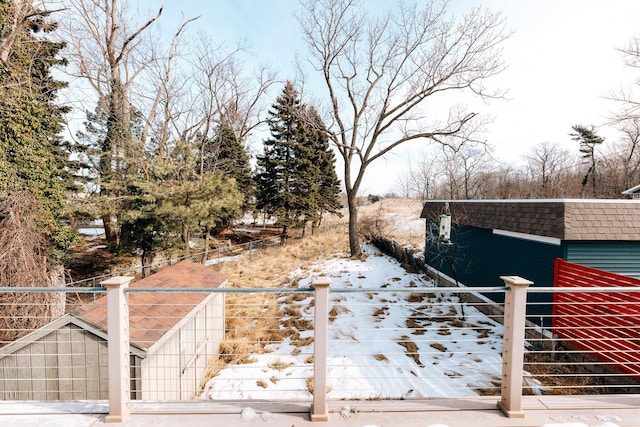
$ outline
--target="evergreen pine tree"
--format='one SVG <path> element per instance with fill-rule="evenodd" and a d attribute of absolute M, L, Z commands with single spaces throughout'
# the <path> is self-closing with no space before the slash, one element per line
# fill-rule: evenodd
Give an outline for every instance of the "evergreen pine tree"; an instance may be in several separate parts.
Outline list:
<path fill-rule="evenodd" d="M 264 154 L 257 158 L 256 182 L 257 188 L 257 208 L 277 217 L 277 224 L 282 225 L 284 235 L 290 225 L 304 225 L 309 221 L 317 225 L 323 212 L 336 210 L 339 205 L 337 197 L 339 182 L 333 168 L 334 158 L 329 147 L 324 126 L 316 111 L 303 105 L 291 82 L 287 82 L 281 95 L 273 106 L 268 120 L 272 137 L 264 142 Z"/>
<path fill-rule="evenodd" d="M 225 175 L 219 170 L 211 172 L 205 171 L 201 176 L 197 172 L 197 161 L 191 146 L 183 141 L 176 141 L 171 149 L 149 166 L 144 179 L 129 180 L 125 189 L 126 195 L 120 217 L 121 228 L 119 250 L 140 254 L 145 276 L 149 271 L 148 266 L 152 263 L 154 252 L 177 248 L 187 250 L 193 234 L 203 232 L 207 239 L 210 230 L 238 214 L 242 201 L 242 195 L 238 190 L 235 180 Z"/>
<path fill-rule="evenodd" d="M 244 195 L 242 209 L 243 212 L 250 211 L 253 207 L 255 196 L 255 184 L 253 179 L 248 156 L 242 144 L 238 139 L 230 124 L 224 120 L 217 128 L 213 139 L 208 140 L 203 146 L 201 155 L 202 159 L 202 166 L 201 173 L 220 171 L 228 178 L 234 179 L 237 185 L 238 190 Z M 229 218 L 227 223 L 230 223 L 233 218 Z"/>
<path fill-rule="evenodd" d="M 305 183 L 300 182 L 299 169 L 299 142 L 303 135 L 303 130 L 301 117 L 302 105 L 297 93 L 291 82 L 287 82 L 281 95 L 277 99 L 269 113 L 268 122 L 272 138 L 264 141 L 265 150 L 263 155 L 257 157 L 257 169 L 256 181 L 258 192 L 258 209 L 264 209 L 268 214 L 276 216 L 278 225 L 282 225 L 285 236 L 288 227 L 297 223 L 303 209 L 299 188 L 303 187 Z"/>
<path fill-rule="evenodd" d="M 73 187 L 74 164 L 69 159 L 66 145 L 60 135 L 67 109 L 57 104 L 58 91 L 65 85 L 52 76 L 52 67 L 65 62 L 57 56 L 64 45 L 48 40 L 47 34 L 56 29 L 56 25 L 48 20 L 48 13 L 34 9 L 29 1 L 17 2 L 1 1 L 0 6 L 0 253 L 0 282 L 7 286 L 22 287 L 55 287 L 64 285 L 63 263 L 67 249 L 75 240 L 75 232 L 65 225 L 66 190 Z M 3 293 L 0 297 L 3 313 L 0 322 L 0 341 L 11 341 L 65 313 L 65 294 L 58 292 L 40 293 Z"/>
<path fill-rule="evenodd" d="M 337 214 L 342 207 L 339 197 L 340 191 L 340 181 L 335 170 L 335 154 L 329 143 L 328 135 L 326 127 L 317 111 L 314 107 L 308 107 L 307 119 L 310 129 L 308 139 L 313 148 L 311 151 L 313 158 L 312 163 L 316 166 L 318 175 L 316 179 L 317 191 L 317 221 L 312 222 L 314 227 L 319 225 L 322 217 L 323 213 L 328 213 Z"/>
<path fill-rule="evenodd" d="M 591 177 L 592 191 L 592 196 L 596 197 L 596 179 L 597 175 L 596 168 L 597 164 L 595 156 L 595 151 L 596 147 L 604 142 L 604 138 L 596 134 L 593 125 L 589 128 L 579 125 L 575 125 L 571 127 L 575 133 L 570 134 L 573 140 L 578 142 L 580 146 L 579 152 L 582 153 L 582 157 L 589 160 L 590 166 L 582 181 L 582 186 L 583 190 Z"/>

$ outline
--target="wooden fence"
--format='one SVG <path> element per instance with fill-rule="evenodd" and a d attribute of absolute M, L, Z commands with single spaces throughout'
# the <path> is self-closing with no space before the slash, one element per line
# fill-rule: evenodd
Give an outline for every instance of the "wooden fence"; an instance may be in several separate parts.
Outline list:
<path fill-rule="evenodd" d="M 640 280 L 567 262 L 561 259 L 555 259 L 554 288 L 581 288 L 580 292 L 554 292 L 553 317 L 553 333 L 567 344 L 575 348 L 614 366 L 619 370 L 640 378 Z M 585 292 L 585 288 L 611 288 L 611 292 Z M 638 287 L 638 291 L 629 288 Z"/>

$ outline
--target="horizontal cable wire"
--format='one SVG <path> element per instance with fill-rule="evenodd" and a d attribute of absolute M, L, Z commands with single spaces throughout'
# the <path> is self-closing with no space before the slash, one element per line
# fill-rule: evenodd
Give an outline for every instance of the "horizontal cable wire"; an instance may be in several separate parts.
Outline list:
<path fill-rule="evenodd" d="M 451 390 L 461 394 L 500 394 L 502 335 L 502 304 L 465 302 L 468 295 L 506 293 L 507 287 L 460 288 L 386 288 L 329 289 L 329 333 L 328 366 L 329 398 L 353 397 L 359 387 L 367 398 L 401 398 L 425 396 L 427 388 Z M 314 288 L 273 288 L 150 289 L 130 287 L 124 291 L 130 295 L 148 293 L 219 295 L 227 300 L 222 310 L 195 320 L 167 312 L 171 309 L 188 310 L 193 306 L 176 301 L 151 307 L 130 303 L 129 312 L 143 310 L 141 314 L 129 314 L 132 325 L 145 321 L 149 325 L 142 328 L 131 327 L 130 336 L 149 334 L 162 335 L 158 341 L 141 340 L 138 352 L 159 351 L 153 356 L 159 359 L 151 369 L 146 365 L 150 356 L 135 361 L 131 370 L 132 398 L 147 400 L 262 398 L 295 396 L 308 399 L 313 389 L 314 326 Z M 559 290 L 558 294 L 595 294 L 602 300 L 581 302 L 580 316 L 551 313 L 551 301 L 528 301 L 527 310 L 549 309 L 549 314 L 527 316 L 525 363 L 525 393 L 589 394 L 595 391 L 618 392 L 638 386 L 640 371 L 640 354 L 631 354 L 625 343 L 640 332 L 640 314 L 614 312 L 593 314 L 588 310 L 616 305 L 623 310 L 633 310 L 637 303 L 614 297 L 621 292 L 640 292 L 637 288 L 574 288 Z M 40 336 L 32 338 L 31 349 L 18 357 L 0 353 L 0 360 L 5 377 L 0 393 L 4 399 L 62 400 L 67 399 L 103 399 L 107 390 L 106 334 L 94 337 L 75 324 L 67 331 L 44 327 L 37 332 L 50 338 L 45 343 Z M 107 291 L 101 287 L 26 288 L 0 287 L 2 294 L 56 292 L 87 294 L 95 299 Z M 8 377 L 35 384 L 35 390 L 6 390 Z M 168 332 L 165 324 L 182 325 L 179 341 L 173 342 L 162 334 Z M 581 348 L 573 348 L 572 338 L 565 342 L 561 336 L 568 333 L 580 335 Z M 241 295 L 256 296 L 262 301 L 234 302 L 229 300 Z M 529 288 L 529 294 L 555 292 L 555 288 Z M 4 312 L 11 304 L 1 303 L 0 321 L 12 320 Z M 576 306 L 570 300 L 556 302 L 556 309 Z M 32 320 L 50 321 L 48 316 L 37 314 Z M 0 333 L 13 331 L 6 325 L 0 325 Z M 626 360 L 613 360 L 614 356 L 627 354 Z M 623 322 L 623 326 L 608 324 L 610 320 Z M 11 342 L 0 342 L 0 351 Z M 37 329 L 25 329 L 18 332 L 25 334 Z M 593 344 L 601 347 L 589 349 L 583 347 Z M 395 388 L 385 389 L 387 383 L 393 383 Z M 607 335 L 597 335 L 594 331 L 604 331 Z M 453 382 L 442 388 L 445 381 Z"/>

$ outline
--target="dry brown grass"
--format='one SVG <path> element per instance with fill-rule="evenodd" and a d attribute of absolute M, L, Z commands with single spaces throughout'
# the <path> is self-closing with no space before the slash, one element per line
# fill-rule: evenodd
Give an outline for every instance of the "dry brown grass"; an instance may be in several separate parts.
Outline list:
<path fill-rule="evenodd" d="M 417 293 L 413 294 L 410 294 L 406 297 L 406 301 L 410 303 L 420 303 L 426 300 L 428 300 L 428 294 L 422 293 Z"/>
<path fill-rule="evenodd" d="M 281 359 L 277 359 L 276 361 L 268 365 L 269 368 L 276 370 L 281 371 L 291 366 L 295 365 L 295 362 L 291 361 L 282 361 Z"/>
<path fill-rule="evenodd" d="M 305 293 L 292 293 L 288 295 L 248 293 L 229 293 L 226 297 L 226 333 L 219 357 L 210 361 L 206 378 L 211 378 L 228 364 L 252 363 L 251 354 L 266 353 L 265 344 L 277 343 L 289 338 L 299 354 L 301 346 L 307 345 L 312 341 L 312 337 L 300 338 L 300 331 L 313 328 L 310 320 L 302 318 L 300 312 L 308 314 L 313 302 L 287 311 L 287 315 L 283 316 L 282 308 L 303 301 L 310 296 Z M 233 262 L 222 264 L 220 270 L 228 279 L 227 288 L 282 288 L 285 294 L 287 288 L 297 287 L 298 281 L 303 277 L 291 277 L 291 272 L 299 268 L 317 274 L 318 270 L 310 270 L 313 263 L 338 253 L 349 254 L 346 218 L 331 217 L 323 220 L 325 224 L 340 225 L 333 228 L 326 228 L 314 235 L 308 235 L 303 239 L 288 239 L 286 245 L 253 252 L 252 257 L 245 257 Z M 384 222 L 387 227 L 381 230 L 383 235 L 387 232 L 399 232 L 406 211 L 417 218 L 421 210 L 421 203 L 415 201 L 389 200 L 380 205 L 360 208 L 361 218 L 373 213 L 380 216 L 376 222 L 380 225 Z M 405 241 L 409 238 L 415 246 L 423 242 L 423 230 L 415 236 L 406 236 L 398 240 Z M 390 215 L 396 220 L 398 224 L 384 219 Z M 282 317 L 289 317 L 286 325 L 282 325 Z M 313 358 L 309 357 L 304 363 L 313 363 Z M 337 307 L 334 316 L 339 315 Z M 399 210 L 400 215 L 392 215 Z"/>
<path fill-rule="evenodd" d="M 403 245 L 410 245 L 417 247 L 424 244 L 424 220 L 419 218 L 424 203 L 419 200 L 392 199 L 388 199 L 384 199 L 379 202 L 366 205 L 359 207 L 359 213 L 361 233 L 366 236 L 371 235 L 384 236 L 395 240 Z M 413 226 L 407 227 L 408 223 L 415 223 Z"/>
<path fill-rule="evenodd" d="M 451 332 L 448 326 L 442 325 L 444 326 L 440 326 L 436 333 L 439 335 L 444 336 L 452 335 L 451 334 Z"/>
<path fill-rule="evenodd" d="M 330 322 L 334 322 L 336 318 L 337 318 L 339 314 L 351 313 L 351 311 L 347 308 L 341 305 L 337 304 L 333 305 L 329 313 L 329 320 Z"/>
<path fill-rule="evenodd" d="M 313 378 L 308 378 L 306 381 L 307 389 L 311 395 L 312 394 L 313 394 L 314 385 L 314 381 Z M 328 384 L 326 387 L 326 393 L 328 394 L 332 389 Z"/>
<path fill-rule="evenodd" d="M 228 287 L 239 288 L 270 288 L 277 287 L 290 282 L 289 274 L 298 267 L 307 268 L 313 263 L 320 259 L 338 252 L 348 253 L 348 240 L 344 230 L 335 229 L 324 231 L 302 239 L 289 239 L 285 245 L 271 248 L 255 252 L 253 256 L 242 258 L 234 262 L 222 264 L 221 271 L 228 279 Z"/>
<path fill-rule="evenodd" d="M 601 383 L 603 378 L 596 374 L 590 374 L 583 369 L 585 368 L 578 364 L 574 364 L 570 359 L 562 360 L 556 360 L 550 354 L 531 352 L 526 352 L 524 358 L 524 369 L 534 377 L 539 379 L 543 386 L 550 388 L 542 390 L 542 394 L 564 395 L 587 394 L 607 394 L 606 384 Z M 534 394 L 530 388 L 523 389 L 523 394 Z M 600 384 L 604 387 L 599 388 Z"/>
<path fill-rule="evenodd" d="M 417 335 L 424 335 L 426 331 L 426 327 L 431 325 L 431 322 L 429 322 L 428 318 L 422 315 L 418 312 L 414 311 L 411 316 L 406 319 L 405 323 L 408 328 L 412 329 L 412 334 Z"/>
<path fill-rule="evenodd" d="M 441 352 L 446 352 L 447 350 L 447 349 L 443 344 L 439 343 L 431 343 L 430 346 L 431 347 Z"/>
<path fill-rule="evenodd" d="M 478 388 L 473 389 L 481 396 L 495 396 L 500 395 L 501 385 L 501 377 L 494 375 L 490 375 L 490 381 L 491 386 L 484 387 Z"/>
<path fill-rule="evenodd" d="M 378 318 L 382 318 L 386 316 L 386 313 L 388 309 L 388 307 L 384 306 L 386 307 L 382 307 L 375 310 L 373 314 L 373 317 Z"/>
<path fill-rule="evenodd" d="M 281 323 L 284 328 L 290 328 L 298 330 L 311 330 L 313 327 L 313 321 L 308 318 L 285 318 Z"/>
<path fill-rule="evenodd" d="M 377 361 L 381 362 L 384 361 L 388 362 L 388 359 L 384 354 L 378 353 L 374 355 L 374 359 Z"/>
<path fill-rule="evenodd" d="M 299 306 L 289 306 L 310 297 L 305 293 L 295 293 L 284 296 L 273 293 L 266 294 L 254 293 L 228 293 L 226 297 L 226 331 L 225 338 L 220 347 L 220 356 L 210 361 L 206 378 L 214 377 L 224 366 L 238 364 L 250 363 L 254 360 L 249 355 L 266 353 L 265 345 L 282 342 L 289 337 L 294 346 L 300 347 L 312 343 L 313 337 L 300 338 L 300 331 L 312 329 L 312 321 L 302 317 Z M 289 239 L 286 245 L 257 251 L 250 257 L 242 258 L 234 262 L 223 264 L 220 271 L 228 278 L 228 288 L 283 288 L 283 294 L 289 288 L 297 285 L 299 278 L 291 278 L 290 273 L 298 268 L 307 269 L 315 262 L 336 253 L 348 251 L 348 240 L 346 234 L 340 228 L 321 232 L 303 239 Z"/>

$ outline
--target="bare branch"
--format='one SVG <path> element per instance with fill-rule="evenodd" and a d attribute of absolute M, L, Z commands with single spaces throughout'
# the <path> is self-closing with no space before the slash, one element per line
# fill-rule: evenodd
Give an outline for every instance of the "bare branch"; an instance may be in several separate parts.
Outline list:
<path fill-rule="evenodd" d="M 148 21 L 135 32 L 126 39 L 123 44 L 120 50 L 120 53 L 116 59 L 116 62 L 119 63 L 122 59 L 122 57 L 127 51 L 129 43 L 131 43 L 137 37 L 147 28 L 154 22 L 159 18 L 163 10 L 161 6 L 156 16 L 152 18 Z"/>
<path fill-rule="evenodd" d="M 464 134 L 477 113 L 473 112 L 461 114 L 456 107 L 447 107 L 448 93 L 479 96 L 483 98 L 501 96 L 486 90 L 484 81 L 502 71 L 504 67 L 500 56 L 500 45 L 506 38 L 503 19 L 499 15 L 476 9 L 456 21 L 452 18 L 445 2 L 428 1 L 424 7 L 397 5 L 378 19 L 369 18 L 362 4 L 355 0 L 302 1 L 305 12 L 299 20 L 303 28 L 314 68 L 322 73 L 328 91 L 334 128 L 330 129 L 331 139 L 344 160 L 344 179 L 350 211 L 350 244 L 353 255 L 359 253 L 355 228 L 356 206 L 354 201 L 367 167 L 373 162 L 408 141 L 423 139 L 446 145 L 456 136 Z M 436 116 L 445 115 L 450 108 L 448 116 L 441 125 Z M 355 155 L 360 163 L 352 164 Z"/>
<path fill-rule="evenodd" d="M 11 0 L 11 4 L 7 11 L 7 14 L 0 30 L 0 62 L 6 62 L 13 47 L 16 38 L 27 22 L 35 17 L 46 17 L 53 13 L 59 12 L 66 9 L 63 8 L 51 10 L 34 10 L 31 1 L 23 0 Z"/>

